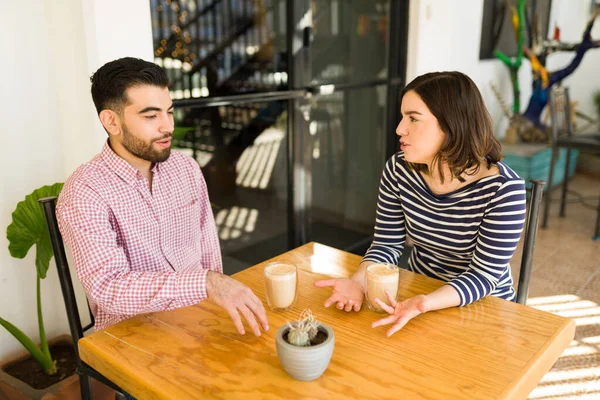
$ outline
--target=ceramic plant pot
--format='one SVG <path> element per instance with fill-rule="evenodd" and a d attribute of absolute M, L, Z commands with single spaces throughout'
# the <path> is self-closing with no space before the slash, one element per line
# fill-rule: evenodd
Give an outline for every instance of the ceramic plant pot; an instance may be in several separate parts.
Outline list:
<path fill-rule="evenodd" d="M 325 341 L 316 345 L 303 347 L 290 344 L 284 338 L 290 328 L 287 323 L 277 331 L 276 338 L 276 345 L 277 353 L 283 368 L 292 378 L 302 381 L 311 381 L 320 377 L 327 368 L 330 362 L 333 353 L 335 340 L 334 333 L 331 327 L 325 324 L 319 322 L 319 330 L 327 335 Z"/>

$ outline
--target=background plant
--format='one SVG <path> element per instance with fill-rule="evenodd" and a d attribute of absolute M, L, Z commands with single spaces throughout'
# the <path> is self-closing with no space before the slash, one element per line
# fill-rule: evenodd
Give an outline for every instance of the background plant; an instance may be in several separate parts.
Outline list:
<path fill-rule="evenodd" d="M 43 210 L 38 200 L 45 197 L 58 196 L 63 186 L 62 182 L 49 186 L 44 186 L 35 190 L 22 201 L 18 203 L 16 208 L 12 215 L 12 221 L 7 230 L 7 238 L 9 242 L 9 251 L 12 257 L 21 259 L 25 257 L 32 246 L 36 246 L 36 256 L 35 260 L 36 270 L 36 286 L 37 312 L 40 343 L 39 348 L 31 338 L 10 322 L 0 317 L 0 324 L 20 342 L 40 365 L 46 374 L 53 375 L 57 373 L 56 362 L 51 356 L 45 332 L 42 312 L 41 289 L 41 280 L 46 278 L 50 260 L 54 255 Z"/>

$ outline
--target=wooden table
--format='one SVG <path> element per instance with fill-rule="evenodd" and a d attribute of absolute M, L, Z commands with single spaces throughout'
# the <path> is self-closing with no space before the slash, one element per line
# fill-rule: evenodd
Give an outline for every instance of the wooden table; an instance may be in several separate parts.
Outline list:
<path fill-rule="evenodd" d="M 286 398 L 357 398 L 361 399 L 406 398 L 456 399 L 525 398 L 551 367 L 574 337 L 575 325 L 571 320 L 501 299 L 489 297 L 468 306 L 427 313 L 412 320 L 400 331 L 390 338 L 385 337 L 386 327 L 371 329 L 371 323 L 381 317 L 365 307 L 357 314 L 322 307 L 331 290 L 314 288 L 313 282 L 328 276 L 349 276 L 360 262 L 361 257 L 315 243 L 310 243 L 274 259 L 296 263 L 299 268 L 299 297 L 294 310 L 283 313 L 268 312 L 270 330 L 257 338 L 253 334 L 239 335 L 226 312 L 208 302 L 172 311 L 137 316 L 84 338 L 78 343 L 82 359 L 138 399 L 259 398 L 263 399 Z M 300 311 L 309 306 L 320 320 L 330 325 L 335 330 L 336 342 L 330 366 L 320 378 L 311 382 L 294 381 L 281 367 L 276 352 L 274 335 L 281 325 L 298 317 Z M 398 295 L 402 299 L 431 291 L 442 285 L 440 281 L 402 270 Z M 263 279 L 263 263 L 236 274 L 235 278 L 247 285 L 266 303 Z"/>

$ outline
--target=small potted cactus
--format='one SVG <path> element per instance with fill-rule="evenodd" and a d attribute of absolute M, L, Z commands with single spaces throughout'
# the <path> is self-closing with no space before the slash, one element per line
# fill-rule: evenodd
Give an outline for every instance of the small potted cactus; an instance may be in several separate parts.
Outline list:
<path fill-rule="evenodd" d="M 278 330 L 276 337 L 276 347 L 278 356 L 284 369 L 292 378 L 302 381 L 311 381 L 319 378 L 328 367 L 334 348 L 334 334 L 332 328 L 316 320 L 310 308 L 302 312 L 298 321 L 291 323 L 287 323 Z"/>

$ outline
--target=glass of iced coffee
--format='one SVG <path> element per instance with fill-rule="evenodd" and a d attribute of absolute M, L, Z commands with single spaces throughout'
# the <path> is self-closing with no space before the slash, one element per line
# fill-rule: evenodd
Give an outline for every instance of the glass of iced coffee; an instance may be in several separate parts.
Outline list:
<path fill-rule="evenodd" d="M 386 313 L 374 300 L 377 298 L 387 305 L 391 305 L 389 299 L 385 293 L 386 289 L 389 292 L 393 299 L 396 299 L 398 290 L 399 278 L 399 269 L 396 265 L 385 263 L 378 263 L 367 266 L 365 276 L 365 290 L 368 307 L 373 311 L 380 313 Z"/>
<path fill-rule="evenodd" d="M 297 289 L 298 279 L 297 266 L 291 263 L 279 262 L 271 262 L 265 266 L 264 271 L 265 288 L 268 306 L 274 311 L 283 311 L 288 310 L 293 306 L 297 296 Z"/>

